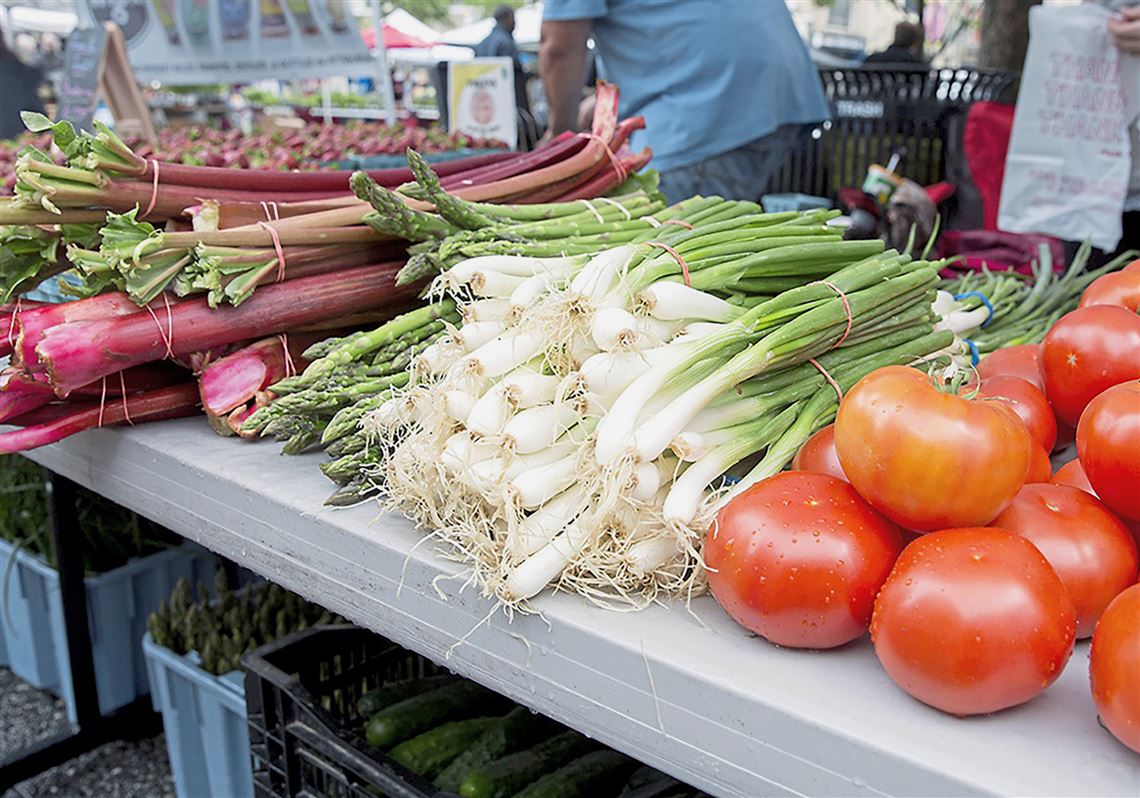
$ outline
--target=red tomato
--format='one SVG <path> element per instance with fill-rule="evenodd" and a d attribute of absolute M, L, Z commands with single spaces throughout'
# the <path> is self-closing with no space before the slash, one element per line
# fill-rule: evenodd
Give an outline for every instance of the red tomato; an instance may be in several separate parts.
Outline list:
<path fill-rule="evenodd" d="M 1039 446 L 1033 444 L 1030 465 L 1025 482 L 1027 484 L 1048 483 L 1052 481 L 1052 466 L 1047 452 Z"/>
<path fill-rule="evenodd" d="M 1024 487 L 1007 509 L 994 520 L 993 525 L 1014 532 L 1031 541 L 1045 556 L 1069 591 L 1075 607 L 1078 639 L 1091 636 L 1097 620 L 1112 599 L 1136 580 L 1139 566 L 1136 543 L 1125 525 L 1093 496 L 1078 488 L 1052 484 L 1029 484 Z"/>
<path fill-rule="evenodd" d="M 979 398 L 990 398 L 1002 400 L 1009 404 L 1026 425 L 1030 434 L 1047 452 L 1052 451 L 1057 439 L 1057 428 L 1055 416 L 1043 392 L 1035 386 L 1022 378 L 1004 375 L 982 379 L 978 394 Z"/>
<path fill-rule="evenodd" d="M 1081 308 L 1094 305 L 1114 305 L 1123 307 L 1135 313 L 1140 307 L 1140 269 L 1129 271 L 1113 272 L 1100 276 L 1086 288 L 1079 302 Z"/>
<path fill-rule="evenodd" d="M 1044 392 L 1044 386 L 1039 367 L 1039 346 L 1032 344 L 1024 344 L 1002 348 L 988 354 L 981 359 L 977 367 L 978 375 L 983 381 L 997 376 L 1015 376 L 1024 379 Z"/>
<path fill-rule="evenodd" d="M 1140 680 L 1137 676 L 1140 672 L 1140 583 L 1129 588 L 1116 597 L 1104 612 L 1094 634 L 1090 654 L 1090 677 L 1092 693 L 1100 717 L 1106 728 L 1126 746 L 1140 754 Z"/>
<path fill-rule="evenodd" d="M 1081 417 L 1077 433 L 1078 456 L 1090 483 L 1096 493 L 1107 506 L 1127 519 L 1140 522 L 1140 381 L 1133 380 L 1108 389 L 1091 401 Z M 1134 355 L 1140 360 L 1140 349 Z"/>
<path fill-rule="evenodd" d="M 829 424 L 816 432 L 801 447 L 793 459 L 791 466 L 793 470 L 801 470 L 830 475 L 847 481 L 835 449 L 834 434 L 834 424 Z"/>
<path fill-rule="evenodd" d="M 990 523 L 1025 483 L 1034 444 L 1024 424 L 1005 402 L 972 400 L 939 390 L 925 373 L 908 367 L 895 366 L 878 369 L 860 380 L 841 402 L 835 426 L 836 450 L 851 483 L 870 504 L 904 528 L 921 531 Z"/>
<path fill-rule="evenodd" d="M 965 528 L 929 533 L 905 548 L 876 600 L 871 629 L 876 654 L 888 674 L 902 689 L 922 702 L 956 715 L 986 714 L 1030 700 L 1058 678 L 1072 652 L 1075 636 L 1075 612 L 1066 588 L 1039 550 L 1027 540 L 1005 530 L 993 528 Z"/>
<path fill-rule="evenodd" d="M 1121 307 L 1096 305 L 1076 310 L 1062 317 L 1046 335 L 1041 345 L 1040 365 L 1046 394 L 1059 420 L 1074 425 L 1089 402 L 1099 394 L 1114 385 L 1140 378 L 1140 316 Z"/>
<path fill-rule="evenodd" d="M 866 633 L 876 595 L 903 546 L 897 527 L 869 506 L 848 483 L 827 475 L 791 470 L 755 484 L 721 510 L 713 530 L 706 536 L 705 553 L 712 593 L 725 610 L 741 625 L 777 644 L 790 647 L 822 649 L 841 645 Z"/>
<path fill-rule="evenodd" d="M 1078 458 L 1070 461 L 1057 470 L 1051 481 L 1053 484 L 1066 485 L 1080 489 L 1099 499 L 1092 487 Z M 1131 532 L 1139 552 L 1140 550 L 1140 522 L 1135 522 L 1119 516 L 1118 517 Z"/>
<path fill-rule="evenodd" d="M 1078 459 L 1074 459 L 1059 468 L 1053 476 L 1050 482 L 1060 485 L 1065 485 L 1078 488 L 1096 497 L 1096 495 Z"/>
<path fill-rule="evenodd" d="M 1126 273 L 1140 272 L 1140 259 L 1131 262 L 1121 270 Z"/>

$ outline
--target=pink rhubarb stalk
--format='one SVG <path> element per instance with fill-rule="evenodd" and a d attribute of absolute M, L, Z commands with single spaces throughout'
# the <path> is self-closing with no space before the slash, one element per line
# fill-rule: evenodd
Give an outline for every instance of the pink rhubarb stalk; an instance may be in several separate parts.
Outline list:
<path fill-rule="evenodd" d="M 265 338 L 210 363 L 199 375 L 198 382 L 203 407 L 210 415 L 221 416 L 250 401 L 261 391 L 289 374 L 304 369 L 309 363 L 300 356 L 309 345 L 330 336 L 324 333 L 295 333 L 290 335 Z M 282 341 L 284 337 L 288 344 L 288 358 Z"/>
<path fill-rule="evenodd" d="M 398 303 L 416 294 L 418 286 L 395 286 L 395 276 L 402 263 L 386 263 L 348 269 L 328 275 L 318 275 L 264 286 L 241 305 L 210 308 L 205 299 L 188 300 L 157 307 L 154 313 L 146 311 L 113 319 L 72 322 L 49 329 L 35 350 L 58 396 L 65 397 L 77 388 L 128 367 L 304 327 L 329 318 L 337 318 Z"/>

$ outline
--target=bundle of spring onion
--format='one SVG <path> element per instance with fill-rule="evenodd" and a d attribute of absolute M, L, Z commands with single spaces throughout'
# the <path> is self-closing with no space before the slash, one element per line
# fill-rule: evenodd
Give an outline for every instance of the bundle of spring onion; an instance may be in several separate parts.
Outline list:
<path fill-rule="evenodd" d="M 835 416 L 839 393 L 877 366 L 913 363 L 960 351 L 952 331 L 935 331 L 936 266 L 883 250 L 880 242 L 845 242 L 826 224 L 828 212 L 765 214 L 755 204 L 697 197 L 641 217 L 620 215 L 623 245 L 596 243 L 588 254 L 482 255 L 458 262 L 434 280 L 433 293 L 455 303 L 464 322 L 422 350 L 405 376 L 356 405 L 346 405 L 325 428 L 325 441 L 350 441 L 351 452 L 330 464 L 339 478 L 355 480 L 348 499 L 381 489 L 386 501 L 450 544 L 448 553 L 470 567 L 487 593 L 516 608 L 551 584 L 612 605 L 639 606 L 661 595 L 686 595 L 704 588 L 699 546 L 708 521 L 729 492 L 721 477 L 734 469 L 747 471 L 737 490 L 783 468 L 807 436 Z M 494 208 L 459 202 L 448 214 L 474 210 L 496 221 L 489 244 L 541 245 L 562 253 L 555 233 L 576 210 L 552 207 L 533 225 Z M 297 380 L 317 380 L 356 358 L 342 345 L 341 354 L 314 361 Z M 579 239 L 583 219 L 561 235 Z M 510 232 L 525 224 L 529 235 L 510 238 Z M 283 398 L 262 413 L 281 412 Z M 639 195 L 629 202 L 653 204 Z"/>
<path fill-rule="evenodd" d="M 347 172 L 284 172 L 203 167 L 161 162 L 136 155 L 109 129 L 97 124 L 95 133 L 77 133 L 67 122 L 54 123 L 31 113 L 26 118 L 32 129 L 51 129 L 56 145 L 70 156 L 68 165 L 58 165 L 45 153 L 29 147 L 18 160 L 15 198 L 0 198 L 0 302 L 62 271 L 73 272 L 64 286 L 81 298 L 110 290 L 124 291 L 142 305 L 168 290 L 180 296 L 205 294 L 212 305 L 242 303 L 259 285 L 394 259 L 402 255 L 406 245 L 363 221 L 373 208 L 352 193 Z M 624 142 L 643 120 L 616 121 L 617 92 L 604 84 L 598 91 L 599 114 L 592 134 L 567 134 L 534 153 L 483 156 L 447 162 L 436 169 L 442 183 L 458 197 L 528 203 L 563 197 L 594 197 L 609 191 L 648 161 L 649 151 L 632 156 Z M 376 186 L 402 190 L 396 201 L 430 211 L 433 205 L 418 198 L 410 168 L 367 173 Z"/>
<path fill-rule="evenodd" d="M 1078 251 L 1064 273 L 1055 272 L 1049 247 L 1041 245 L 1039 259 L 1032 263 L 1032 277 L 1009 271 L 972 271 L 943 280 L 936 307 L 945 314 L 953 314 L 956 322 L 948 328 L 968 339 L 976 357 L 1006 346 L 1039 342 L 1058 319 L 1076 308 L 1084 290 L 1101 275 L 1118 270 L 1139 254 L 1130 250 L 1097 269 L 1086 270 L 1092 246 L 1086 243 Z"/>

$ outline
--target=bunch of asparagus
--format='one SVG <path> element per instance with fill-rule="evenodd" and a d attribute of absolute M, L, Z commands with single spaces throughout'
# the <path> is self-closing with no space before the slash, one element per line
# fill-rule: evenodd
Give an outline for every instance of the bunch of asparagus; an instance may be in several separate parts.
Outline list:
<path fill-rule="evenodd" d="M 267 435 L 286 442 L 282 451 L 292 455 L 320 445 L 336 459 L 322 466 L 323 472 L 342 487 L 329 502 L 336 505 L 350 504 L 365 498 L 372 490 L 360 474 L 379 454 L 370 448 L 358 425 L 362 417 L 391 397 L 391 390 L 407 384 L 410 367 L 415 358 L 444 336 L 460 321 L 453 301 L 435 302 L 404 314 L 375 329 L 329 339 L 310 346 L 301 356 L 310 363 L 301 373 L 276 382 L 269 389 L 276 399 L 252 414 L 242 425 L 243 434 Z"/>
<path fill-rule="evenodd" d="M 207 585 L 199 582 L 196 598 L 188 581 L 181 579 L 170 596 L 148 620 L 148 629 L 154 642 L 180 655 L 197 652 L 203 669 L 212 674 L 219 675 L 238 669 L 245 653 L 285 635 L 316 625 L 343 622 L 342 618 L 272 583 L 264 583 L 235 591 L 230 588 L 223 571 L 219 568 L 215 580 L 215 598 L 211 598 Z"/>

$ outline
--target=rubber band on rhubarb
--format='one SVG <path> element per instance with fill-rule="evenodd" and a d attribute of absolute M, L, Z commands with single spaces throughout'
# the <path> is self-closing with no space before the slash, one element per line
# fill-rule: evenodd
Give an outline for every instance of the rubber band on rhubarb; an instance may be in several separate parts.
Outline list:
<path fill-rule="evenodd" d="M 152 167 L 152 192 L 146 209 L 140 218 L 146 219 L 153 210 L 157 202 L 159 182 L 159 162 L 154 159 L 150 159 L 150 163 Z"/>
<path fill-rule="evenodd" d="M 671 255 L 681 268 L 684 282 L 686 286 L 691 287 L 691 282 L 690 273 L 688 265 L 678 252 L 671 245 L 656 241 L 646 241 L 645 244 L 649 246 L 661 248 Z M 848 331 L 850 328 L 850 311 L 849 314 L 849 326 Z"/>
<path fill-rule="evenodd" d="M 628 177 L 628 171 L 610 148 L 609 143 L 597 135 L 590 133 L 582 133 L 581 136 L 589 140 L 593 140 L 598 142 L 602 145 L 603 149 L 619 178 L 619 184 L 625 181 Z"/>
<path fill-rule="evenodd" d="M 9 347 L 15 348 L 14 336 L 16 327 L 18 323 L 19 317 L 22 307 L 22 296 L 17 296 L 15 307 L 11 318 L 9 321 L 7 340 Z"/>
<path fill-rule="evenodd" d="M 850 335 L 853 325 L 853 317 L 849 301 L 846 295 L 840 288 L 830 281 L 820 280 L 813 283 L 823 285 L 827 287 L 835 293 L 841 301 L 846 315 L 846 327 L 844 333 L 833 346 L 832 348 L 838 348 L 846 339 Z"/>
<path fill-rule="evenodd" d="M 281 344 L 283 352 L 285 369 L 285 377 L 288 378 L 296 375 L 297 371 L 296 367 L 292 359 L 289 351 L 287 334 L 283 333 L 277 336 Z"/>
<path fill-rule="evenodd" d="M 259 221 L 258 226 L 265 230 L 271 238 L 276 254 L 278 262 L 278 268 L 276 282 L 282 282 L 285 278 L 286 262 L 278 231 L 268 223 Z"/>
<path fill-rule="evenodd" d="M 590 200 L 586 199 L 581 199 L 580 202 L 586 205 L 587 208 L 594 216 L 600 225 L 604 223 L 604 219 Z"/>
<path fill-rule="evenodd" d="M 134 426 L 132 419 L 130 418 L 127 397 L 127 393 L 125 383 L 125 379 L 123 371 L 119 371 L 119 375 L 121 388 L 121 397 L 123 406 L 124 418 L 128 425 Z"/>
<path fill-rule="evenodd" d="M 103 418 L 105 406 L 106 394 L 107 387 L 106 385 L 107 379 L 105 375 L 101 380 L 101 393 L 99 405 L 99 409 L 96 426 L 97 427 L 101 428 L 103 424 Z"/>
<path fill-rule="evenodd" d="M 827 382 L 836 392 L 839 402 L 842 402 L 844 396 L 841 387 L 838 383 L 822 365 L 814 358 L 809 358 L 808 362 L 818 370 Z"/>
<path fill-rule="evenodd" d="M 626 221 L 630 221 L 632 217 L 628 209 L 620 203 L 610 198 L 604 197 L 598 197 L 598 201 L 606 203 L 615 207 L 624 215 Z"/>
<path fill-rule="evenodd" d="M 166 346 L 167 350 L 165 357 L 167 359 L 173 359 L 173 324 L 172 313 L 168 298 L 165 292 L 162 294 L 166 309 L 167 321 L 167 330 L 164 331 L 157 315 L 148 303 L 144 306 L 150 314 L 155 323 L 160 335 Z"/>
<path fill-rule="evenodd" d="M 276 221 L 280 219 L 278 204 L 274 201 L 261 201 L 260 204 L 266 217 L 266 221 Z M 269 211 L 272 207 L 272 213 Z"/>

